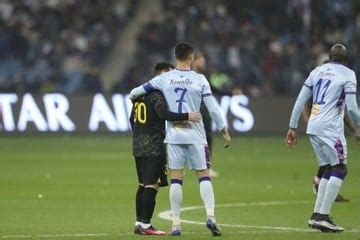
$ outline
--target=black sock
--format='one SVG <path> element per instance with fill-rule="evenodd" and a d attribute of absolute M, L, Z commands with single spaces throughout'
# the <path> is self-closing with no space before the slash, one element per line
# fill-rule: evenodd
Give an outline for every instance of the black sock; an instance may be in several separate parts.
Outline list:
<path fill-rule="evenodd" d="M 155 206 L 155 199 L 158 191 L 153 188 L 145 188 L 143 196 L 143 215 L 142 222 L 148 224 L 149 224 L 153 214 Z"/>
<path fill-rule="evenodd" d="M 143 202 L 144 188 L 145 190 L 144 186 L 139 185 L 137 190 L 136 197 L 136 221 L 142 222 L 143 212 Z"/>

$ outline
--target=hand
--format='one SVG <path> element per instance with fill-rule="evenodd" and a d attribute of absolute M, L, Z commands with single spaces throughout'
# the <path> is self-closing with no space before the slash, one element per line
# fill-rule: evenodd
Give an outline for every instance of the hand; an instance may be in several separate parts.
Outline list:
<path fill-rule="evenodd" d="M 231 138 L 229 134 L 227 129 L 225 128 L 221 130 L 222 137 L 224 141 L 225 142 L 224 147 L 225 148 L 229 147 L 231 143 Z"/>
<path fill-rule="evenodd" d="M 290 128 L 287 133 L 286 139 L 286 143 L 288 147 L 288 148 L 292 149 L 297 142 L 297 134 L 296 129 L 292 128 Z"/>
<path fill-rule="evenodd" d="M 356 128 L 358 129 L 355 129 L 354 135 L 357 142 L 360 143 L 360 128 Z"/>
<path fill-rule="evenodd" d="M 201 114 L 198 112 L 192 112 L 188 113 L 188 121 L 195 122 L 200 122 L 202 118 Z"/>

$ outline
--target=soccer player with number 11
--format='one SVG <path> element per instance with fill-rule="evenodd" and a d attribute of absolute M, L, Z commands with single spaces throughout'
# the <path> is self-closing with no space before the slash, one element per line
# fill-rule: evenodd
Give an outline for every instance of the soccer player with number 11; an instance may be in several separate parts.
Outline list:
<path fill-rule="evenodd" d="M 329 216 L 332 206 L 339 192 L 347 173 L 347 147 L 344 132 L 344 115 L 345 105 L 350 116 L 357 128 L 360 128 L 360 115 L 356 99 L 357 82 L 354 71 L 345 66 L 347 58 L 347 52 L 345 47 L 341 44 L 336 44 L 330 49 L 329 59 L 330 61 L 314 69 L 306 80 L 294 106 L 290 120 L 286 141 L 289 147 L 293 147 L 296 143 L 297 139 L 297 130 L 299 118 L 305 104 L 312 95 L 313 101 L 311 113 L 307 127 L 307 133 L 309 137 L 318 161 L 319 166 L 325 168 L 319 183 L 318 192 L 313 212 L 308 222 L 309 226 L 320 230 L 324 232 L 343 232 L 344 228 L 334 223 Z"/>

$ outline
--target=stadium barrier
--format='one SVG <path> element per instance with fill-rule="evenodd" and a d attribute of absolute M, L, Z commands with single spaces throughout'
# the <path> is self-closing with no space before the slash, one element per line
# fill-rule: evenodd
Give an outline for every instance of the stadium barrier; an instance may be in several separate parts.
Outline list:
<path fill-rule="evenodd" d="M 132 105 L 127 95 L 119 94 L 108 95 L 98 94 L 86 96 L 68 96 L 58 93 L 52 93 L 41 95 L 33 95 L 28 93 L 23 95 L 19 95 L 14 93 L 2 93 L 0 96 L 0 127 L 2 133 L 55 133 L 59 132 L 80 133 L 127 133 L 131 131 L 129 122 L 128 120 Z M 280 133 L 284 134 L 287 129 L 291 108 L 294 102 L 293 98 L 282 97 L 262 98 L 257 98 L 251 99 L 244 95 L 237 96 L 225 96 L 218 98 L 219 103 L 222 110 L 227 119 L 230 130 L 234 133 L 252 133 L 261 134 Z"/>

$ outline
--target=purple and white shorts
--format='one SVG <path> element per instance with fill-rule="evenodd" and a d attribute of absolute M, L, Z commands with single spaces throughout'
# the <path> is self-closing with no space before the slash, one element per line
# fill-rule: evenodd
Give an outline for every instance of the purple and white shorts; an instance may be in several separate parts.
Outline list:
<path fill-rule="evenodd" d="M 310 141 L 317 157 L 318 165 L 320 166 L 329 165 L 334 166 L 340 164 L 347 164 L 347 145 L 346 141 L 345 136 L 337 137 L 327 137 L 323 136 L 309 135 Z"/>

